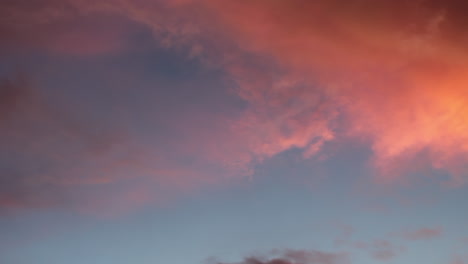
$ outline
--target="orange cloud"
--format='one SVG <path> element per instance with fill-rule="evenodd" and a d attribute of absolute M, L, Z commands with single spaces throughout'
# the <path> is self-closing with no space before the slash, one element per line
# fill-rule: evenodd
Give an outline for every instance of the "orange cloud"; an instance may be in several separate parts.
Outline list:
<path fill-rule="evenodd" d="M 455 8 L 449 5 L 439 6 L 429 2 L 396 3 L 392 1 L 349 1 L 345 4 L 340 1 L 238 1 L 207 1 L 209 7 L 217 16 L 218 22 L 225 26 L 223 33 L 245 53 L 270 57 L 275 67 L 260 63 L 260 69 L 252 69 L 252 59 L 228 66 L 228 70 L 241 85 L 239 95 L 250 102 L 256 117 L 274 124 L 259 132 L 270 144 L 261 144 L 270 148 L 263 150 L 257 146 L 253 150 L 274 154 L 293 147 L 304 148 L 306 153 L 315 153 L 322 143 L 333 139 L 339 130 L 341 135 L 361 138 L 370 143 L 374 152 L 374 163 L 379 170 L 380 181 L 389 181 L 397 177 L 394 170 L 401 166 L 401 160 L 414 159 L 419 153 L 426 152 L 432 167 L 449 170 L 454 184 L 464 183 L 468 153 L 468 93 L 466 40 L 457 35 L 461 29 Z M 293 132 L 285 137 L 286 133 L 277 133 L 276 129 L 290 128 Z M 256 129 L 261 129 L 262 122 L 255 119 Z M 332 126 L 336 120 L 341 129 Z M 324 104 L 315 98 L 325 98 Z"/>
<path fill-rule="evenodd" d="M 457 3 L 432 1 L 407 2 L 354 0 L 350 1 L 268 1 L 264 0 L 244 1 L 125 1 L 117 2 L 109 0 L 94 4 L 84 1 L 73 3 L 73 7 L 88 13 L 116 14 L 150 27 L 158 39 L 165 45 L 186 47 L 195 55 L 224 69 L 238 85 L 237 94 L 248 103 L 245 113 L 223 130 L 233 144 L 223 145 L 214 136 L 209 153 L 235 152 L 238 157 L 221 157 L 217 154 L 208 154 L 245 167 L 286 150 L 294 148 L 303 149 L 303 157 L 310 157 L 319 152 L 325 143 L 340 136 L 366 141 L 374 151 L 373 163 L 378 170 L 378 180 L 382 182 L 392 181 L 401 176 L 401 171 L 415 166 L 404 162 L 418 159 L 422 152 L 432 167 L 450 171 L 453 184 L 462 184 L 465 180 L 468 149 L 468 82 L 465 77 L 468 67 L 465 45 L 467 41 L 461 33 L 464 20 Z"/>
<path fill-rule="evenodd" d="M 301 149 L 305 159 L 317 155 L 326 143 L 341 137 L 366 142 L 374 151 L 373 162 L 379 172 L 377 180 L 385 183 L 399 178 L 397 172 L 412 167 L 422 155 L 432 167 L 450 171 L 454 185 L 465 183 L 468 160 L 468 94 L 466 37 L 462 34 L 464 19 L 457 6 L 437 1 L 414 1 L 408 2 L 357 0 L 345 1 L 266 0 L 234 1 L 207 0 L 147 1 L 58 1 L 50 0 L 31 3 L 20 1 L 3 4 L 0 13 L 8 21 L 0 26 L 0 46 L 30 46 L 62 54 L 87 55 L 118 52 L 132 44 L 132 32 L 148 27 L 162 46 L 182 47 L 209 66 L 222 69 L 227 78 L 235 82 L 234 93 L 245 102 L 241 113 L 233 115 L 194 115 L 179 121 L 183 137 L 169 140 L 175 153 L 143 150 L 117 136 L 109 141 L 82 128 L 59 113 L 31 103 L 30 99 L 17 102 L 28 106 L 19 110 L 26 123 L 46 123 L 57 130 L 57 138 L 91 148 L 72 155 L 61 148 L 47 156 L 48 162 L 62 166 L 55 171 L 32 181 L 27 176 L 18 186 L 18 192 L 28 193 L 30 185 L 38 181 L 53 182 L 68 186 L 83 184 L 95 185 L 129 179 L 115 172 L 137 167 L 140 173 L 153 176 L 142 176 L 141 181 L 132 185 L 136 190 L 151 181 L 182 190 L 221 182 L 219 175 L 238 176 L 251 174 L 256 164 L 286 150 Z M 10 129 L 1 130 L 12 149 L 26 149 L 30 156 L 38 156 L 51 135 L 43 132 L 34 143 L 23 139 L 31 136 L 26 129 Z M 123 141 L 125 146 L 149 156 L 165 157 L 150 160 L 138 155 L 136 160 L 129 161 L 124 157 L 115 158 L 112 146 Z M 17 95 L 6 90 L 6 99 L 0 98 L 0 121 L 10 118 Z M 141 195 L 132 188 L 122 191 L 133 206 L 152 199 L 153 191 L 142 188 Z M 93 173 L 83 176 L 72 160 L 81 160 Z M 25 203 L 4 191 L 5 204 Z M 45 184 L 43 193 L 47 193 L 56 186 Z M 83 177 L 61 177 L 65 170 L 70 175 Z M 44 201 L 53 199 L 44 194 Z M 71 164 L 63 166 L 63 159 Z"/>

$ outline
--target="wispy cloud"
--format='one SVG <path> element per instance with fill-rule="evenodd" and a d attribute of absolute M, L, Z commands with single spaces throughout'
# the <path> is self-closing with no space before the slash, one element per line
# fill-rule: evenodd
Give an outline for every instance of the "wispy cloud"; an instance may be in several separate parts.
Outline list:
<path fill-rule="evenodd" d="M 440 227 L 436 227 L 432 228 L 423 228 L 411 231 L 404 232 L 403 237 L 404 237 L 410 240 L 425 240 L 437 238 L 443 235 L 443 229 Z"/>
<path fill-rule="evenodd" d="M 405 248 L 401 246 L 398 246 L 391 242 L 387 240 L 375 240 L 370 246 L 370 248 L 369 248 L 371 256 L 377 260 L 385 261 L 390 260 L 398 256 L 400 253 L 405 251 Z"/>

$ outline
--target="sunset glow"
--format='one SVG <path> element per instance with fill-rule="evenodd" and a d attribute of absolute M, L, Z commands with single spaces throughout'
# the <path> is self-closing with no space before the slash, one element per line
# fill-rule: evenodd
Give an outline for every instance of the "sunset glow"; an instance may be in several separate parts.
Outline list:
<path fill-rule="evenodd" d="M 468 127 L 468 4 L 457 0 L 380 1 L 364 0 L 7 0 L 0 3 L 0 240 L 0 264 L 124 263 L 299 264 L 389 263 L 468 264 Z"/>

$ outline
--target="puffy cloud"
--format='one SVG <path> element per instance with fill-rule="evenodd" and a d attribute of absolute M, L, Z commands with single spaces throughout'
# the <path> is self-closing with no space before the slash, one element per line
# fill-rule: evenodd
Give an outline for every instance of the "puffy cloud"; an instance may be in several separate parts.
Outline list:
<path fill-rule="evenodd" d="M 247 166 L 254 161 L 262 160 L 292 148 L 302 149 L 304 157 L 310 157 L 319 151 L 325 143 L 340 136 L 360 139 L 370 144 L 375 154 L 373 160 L 379 172 L 381 182 L 391 181 L 400 174 L 399 170 L 411 169 L 412 165 L 404 162 L 421 158 L 421 152 L 432 167 L 448 170 L 452 175 L 453 184 L 462 184 L 465 180 L 467 148 L 467 84 L 463 75 L 468 68 L 464 46 L 465 40 L 461 34 L 463 17 L 458 11 L 460 3 L 456 1 L 445 2 L 433 1 L 406 2 L 353 0 L 344 4 L 340 1 L 249 1 L 183 1 L 153 2 L 145 1 L 127 2 L 123 1 L 111 8 L 103 4 L 97 6 L 88 4 L 96 12 L 113 12 L 150 26 L 162 42 L 172 46 L 181 45 L 196 52 L 202 59 L 219 66 L 238 83 L 237 94 L 249 104 L 245 113 L 235 124 L 234 138 L 245 147 L 243 162 Z M 401 14 L 396 20 L 394 13 Z"/>
<path fill-rule="evenodd" d="M 10 82 L 4 82 L 0 89 L 0 122 L 14 125 L 3 125 L 2 135 L 7 147 L 18 150 L 27 149 L 28 157 L 9 162 L 8 175 L 30 175 L 30 171 L 42 171 L 43 164 L 53 164 L 54 172 L 41 177 L 2 176 L 3 186 L 20 179 L 19 187 L 5 188 L 1 195 L 10 197 L 9 203 L 18 203 L 9 193 L 37 193 L 27 188 L 38 181 L 59 182 L 63 184 L 112 182 L 118 171 L 134 174 L 154 175 L 132 185 L 137 189 L 148 181 L 190 189 L 194 186 L 219 183 L 219 175 L 249 175 L 256 164 L 286 150 L 300 149 L 306 159 L 320 152 L 325 144 L 338 138 L 358 139 L 370 145 L 374 153 L 372 161 L 379 171 L 378 181 L 387 182 L 399 177 L 399 170 L 410 170 L 419 158 L 433 167 L 450 171 L 455 185 L 466 182 L 468 146 L 468 97 L 466 37 L 462 32 L 466 18 L 460 10 L 461 1 L 417 1 L 407 2 L 356 0 L 348 1 L 270 1 L 262 0 L 244 1 L 192 0 L 174 1 L 86 1 L 50 1 L 2 1 L 0 14 L 4 19 L 0 26 L 1 46 L 4 52 L 20 46 L 61 54 L 88 55 L 118 52 L 136 43 L 139 30 L 150 30 L 158 43 L 164 46 L 184 49 L 204 63 L 222 70 L 223 76 L 235 82 L 234 94 L 245 103 L 235 115 L 193 115 L 180 122 L 184 137 L 169 142 L 176 151 L 171 153 L 142 149 L 121 133 L 97 132 L 89 127 L 38 101 L 24 89 L 18 89 Z M 140 201 L 146 200 L 153 195 L 136 195 L 137 191 L 128 191 L 128 197 Z M 28 129 L 42 123 L 42 127 L 33 137 Z M 55 186 L 43 186 L 45 200 Z M 65 141 L 74 141 L 74 145 L 65 150 L 61 145 Z M 82 163 L 91 173 L 82 179 Z M 48 150 L 43 162 L 33 157 L 41 157 L 44 149 Z M 135 159 L 122 155 L 130 149 Z M 194 119 L 201 121 L 196 124 L 185 124 Z M 138 173 L 131 172 L 134 167 L 139 167 Z"/>
<path fill-rule="evenodd" d="M 344 4 L 340 1 L 270 1 L 256 0 L 248 3 L 243 1 L 109 1 L 93 4 L 86 1 L 70 2 L 71 9 L 87 14 L 118 15 L 150 27 L 164 45 L 183 46 L 202 58 L 223 68 L 238 84 L 237 94 L 248 103 L 248 109 L 237 122 L 233 137 L 246 149 L 242 162 L 247 166 L 254 161 L 263 159 L 292 148 L 303 149 L 304 158 L 312 156 L 322 148 L 323 144 L 339 136 L 357 138 L 369 143 L 375 154 L 373 160 L 382 182 L 391 181 L 411 165 L 405 164 L 406 160 L 419 159 L 422 152 L 432 167 L 448 170 L 452 175 L 454 185 L 465 182 L 467 147 L 467 84 L 463 75 L 468 68 L 464 46 L 465 40 L 461 34 L 463 18 L 458 11 L 460 3 L 456 1 L 445 2 L 431 1 L 406 2 L 353 0 Z M 64 6 L 51 1 L 47 10 Z M 401 14 L 396 20 L 394 13 Z"/>
<path fill-rule="evenodd" d="M 303 1 L 253 1 L 246 4 L 241 1 L 222 3 L 213 1 L 213 5 L 234 41 L 247 52 L 268 55 L 290 75 L 301 76 L 299 86 L 305 87 L 298 94 L 297 83 L 292 82 L 278 90 L 274 85 L 286 81 L 265 67 L 272 84 L 263 85 L 253 82 L 243 86 L 243 77 L 238 78 L 242 86 L 241 94 L 255 95 L 247 98 L 254 107 L 264 107 L 265 101 L 273 103 L 278 96 L 284 100 L 299 100 L 302 104 L 300 110 L 311 109 L 312 116 L 305 111 L 300 112 L 305 118 L 299 122 L 303 128 L 296 128 L 295 143 L 287 146 L 305 148 L 318 137 L 324 140 L 332 139 L 339 130 L 342 135 L 360 138 L 370 143 L 375 154 L 374 159 L 384 181 L 392 180 L 395 175 L 395 168 L 401 167 L 402 160 L 416 158 L 417 153 L 426 152 L 433 167 L 446 169 L 452 172 L 454 182 L 463 183 L 467 152 L 467 84 L 464 77 L 467 67 L 465 60 L 467 55 L 462 43 L 453 33 L 461 28 L 449 3 L 444 8 L 420 2 L 409 3 L 354 1 L 343 4 L 336 1 L 316 1 L 312 3 Z M 287 113 L 296 111 L 297 104 L 286 103 L 268 107 L 265 111 L 269 113 Z M 321 96 L 326 98 L 329 108 L 336 111 L 316 111 L 317 102 L 312 99 Z M 279 122 L 284 126 L 296 120 L 297 115 L 287 116 Z M 330 120 L 339 121 L 342 130 L 332 127 Z M 282 142 L 281 136 L 273 134 L 274 142 Z M 395 12 L 401 14 L 398 19 L 394 19 Z M 251 17 L 248 22 L 241 17 Z M 236 12 L 225 12 L 226 8 Z M 309 129 L 315 133 L 305 133 Z"/>

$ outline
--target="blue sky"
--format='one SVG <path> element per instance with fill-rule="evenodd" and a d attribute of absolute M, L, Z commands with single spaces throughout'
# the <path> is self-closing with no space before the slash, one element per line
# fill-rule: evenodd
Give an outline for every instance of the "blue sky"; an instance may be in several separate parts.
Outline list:
<path fill-rule="evenodd" d="M 461 3 L 430 0 L 413 3 L 350 1 L 290 1 L 138 0 L 62 1 L 49 0 L 40 2 L 20 1 L 0 4 L 0 69 L 0 260 L 1 264 L 156 263 L 187 264 L 300 264 L 389 263 L 468 264 L 468 211 L 464 202 L 468 200 L 468 109 L 467 52 Z"/>

